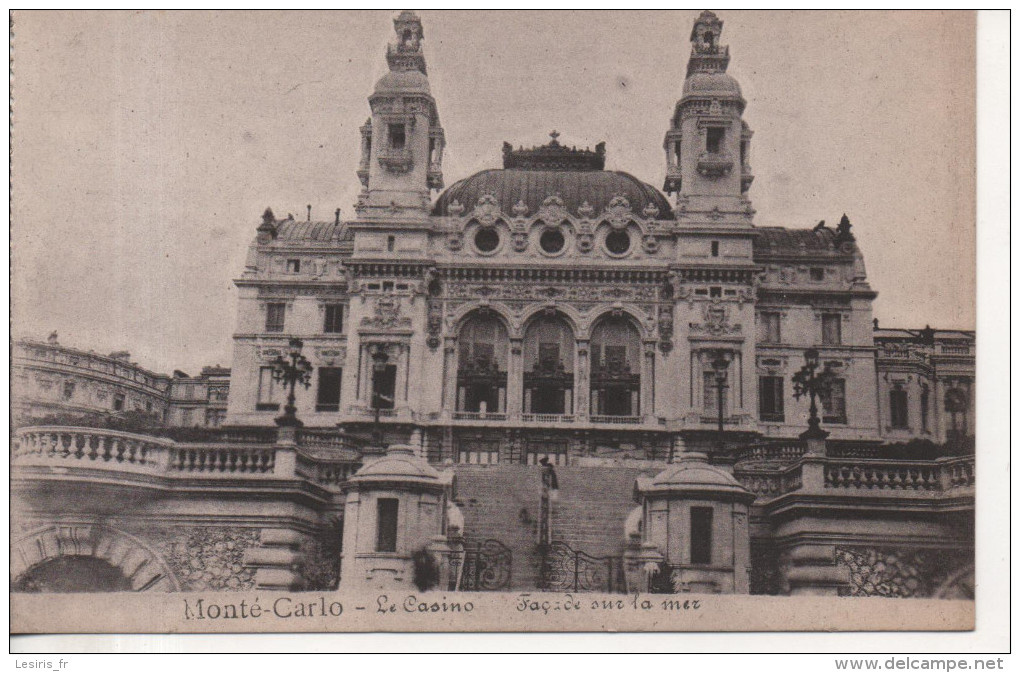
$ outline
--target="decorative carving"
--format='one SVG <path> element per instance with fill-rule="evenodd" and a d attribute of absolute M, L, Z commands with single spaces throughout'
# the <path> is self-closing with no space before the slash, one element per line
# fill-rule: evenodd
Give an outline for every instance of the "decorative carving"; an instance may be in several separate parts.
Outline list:
<path fill-rule="evenodd" d="M 649 202 L 645 207 L 642 212 L 645 218 L 653 220 L 659 215 L 660 209 L 651 202 Z"/>
<path fill-rule="evenodd" d="M 522 200 L 518 200 L 518 202 L 513 206 L 512 211 L 515 217 L 523 217 L 527 214 L 528 210 L 526 203 Z"/>
<path fill-rule="evenodd" d="M 465 209 L 464 205 L 457 200 L 453 200 L 447 207 L 447 212 L 451 215 L 456 217 L 461 215 Z"/>
<path fill-rule="evenodd" d="M 595 212 L 594 208 L 593 208 L 586 199 L 578 209 L 578 214 L 581 218 L 588 219 L 592 218 L 594 216 Z"/>
<path fill-rule="evenodd" d="M 428 307 L 427 329 L 428 335 L 426 341 L 429 348 L 433 350 L 437 349 L 441 343 L 441 333 L 443 325 L 443 310 L 440 302 L 435 300 L 429 300 Z"/>
<path fill-rule="evenodd" d="M 589 253 L 593 247 L 593 235 L 590 233 L 581 233 L 577 236 L 576 243 L 576 249 L 582 253 Z"/>
<path fill-rule="evenodd" d="M 447 245 L 448 249 L 454 252 L 458 252 L 463 248 L 464 244 L 463 236 L 459 233 L 452 233 L 447 240 Z"/>
<path fill-rule="evenodd" d="M 642 240 L 642 246 L 644 251 L 648 254 L 655 254 L 659 249 L 659 243 L 657 238 L 652 235 L 645 235 Z"/>
<path fill-rule="evenodd" d="M 739 324 L 730 325 L 727 307 L 721 304 L 712 302 L 703 304 L 703 323 L 690 323 L 690 329 L 692 333 L 706 333 L 715 336 L 730 334 L 740 333 L 743 327 Z"/>
<path fill-rule="evenodd" d="M 558 224 L 569 216 L 569 214 L 564 205 L 562 198 L 557 193 L 549 196 L 543 201 L 538 214 L 539 218 L 549 224 Z"/>
<path fill-rule="evenodd" d="M 670 306 L 661 306 L 658 312 L 659 342 L 659 348 L 663 353 L 667 353 L 671 351 L 673 347 L 672 341 L 674 330 L 673 308 Z"/>
<path fill-rule="evenodd" d="M 512 234 L 512 243 L 515 252 L 526 252 L 528 245 L 528 234 L 525 232 L 516 232 Z"/>
<path fill-rule="evenodd" d="M 382 296 L 378 298 L 375 307 L 375 315 L 362 317 L 361 326 L 380 329 L 411 328 L 411 318 L 400 316 L 400 300 L 395 297 Z"/>
<path fill-rule="evenodd" d="M 339 362 L 343 362 L 346 358 L 346 346 L 332 347 L 315 347 L 314 350 L 316 357 L 323 365 L 332 366 Z"/>
<path fill-rule="evenodd" d="M 259 530 L 255 528 L 221 527 L 194 527 L 181 530 L 180 536 L 167 539 L 161 545 L 168 564 L 174 571 L 185 591 L 246 591 L 254 589 L 254 569 L 245 567 L 244 556 L 246 549 L 259 545 Z"/>
<path fill-rule="evenodd" d="M 614 230 L 621 230 L 625 229 L 631 220 L 633 215 L 629 201 L 624 197 L 619 195 L 612 198 L 606 207 L 604 213 L 604 218 Z"/>
<path fill-rule="evenodd" d="M 850 585 L 840 589 L 840 595 L 851 596 L 920 597 L 932 597 L 946 579 L 959 569 L 973 562 L 973 554 L 964 551 L 931 549 L 911 550 L 892 548 L 856 547 L 836 547 L 836 563 L 846 567 L 850 574 Z"/>
<path fill-rule="evenodd" d="M 501 210 L 497 199 L 491 194 L 484 194 L 478 200 L 472 212 L 472 216 L 485 226 L 490 226 L 495 223 L 501 214 Z"/>

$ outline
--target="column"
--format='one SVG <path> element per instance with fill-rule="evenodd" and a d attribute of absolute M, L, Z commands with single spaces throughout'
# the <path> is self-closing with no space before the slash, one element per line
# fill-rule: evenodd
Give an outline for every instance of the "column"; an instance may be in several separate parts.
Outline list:
<path fill-rule="evenodd" d="M 510 355 L 508 363 L 507 398 L 507 407 L 508 419 L 519 415 L 522 411 L 523 381 L 523 338 L 510 338 Z"/>
<path fill-rule="evenodd" d="M 589 374 L 589 339 L 576 339 L 576 351 L 574 381 L 574 404 L 573 413 L 582 418 L 587 417 L 589 413 L 590 381 Z M 571 413 L 568 408 L 567 413 Z"/>
<path fill-rule="evenodd" d="M 444 350 L 442 404 L 441 414 L 443 419 L 451 418 L 452 412 L 456 410 L 457 380 L 457 370 L 458 366 L 456 354 L 456 337 L 445 337 L 444 342 Z"/>
<path fill-rule="evenodd" d="M 643 344 L 643 354 L 641 370 L 640 391 L 640 413 L 645 423 L 655 424 L 655 415 L 654 385 L 655 379 L 655 356 L 656 340 L 645 340 Z"/>

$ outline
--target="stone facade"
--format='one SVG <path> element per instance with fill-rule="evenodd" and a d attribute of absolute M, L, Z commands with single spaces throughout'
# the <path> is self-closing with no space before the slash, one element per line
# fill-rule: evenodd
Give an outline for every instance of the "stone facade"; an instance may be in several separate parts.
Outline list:
<path fill-rule="evenodd" d="M 756 226 L 749 190 L 754 180 L 741 86 L 728 74 L 729 48 L 719 44 L 723 22 L 707 11 L 694 24 L 687 77 L 666 129 L 664 191 L 625 173 L 606 170 L 607 147 L 569 148 L 554 130 L 547 144 L 529 149 L 503 144 L 503 169 L 484 170 L 443 189 L 444 132 L 428 80 L 421 22 L 409 11 L 397 16 L 387 71 L 370 96 L 357 176 L 363 188 L 352 220 L 305 223 L 264 211 L 240 277 L 231 369 L 207 368 L 199 377 L 157 375 L 120 361 L 48 344 L 16 344 L 14 382 L 23 416 L 41 418 L 40 410 L 112 410 L 109 396 L 123 389 L 125 409 L 151 411 L 166 424 L 223 426 L 200 441 L 84 427 L 22 427 L 14 434 L 11 490 L 22 509 L 11 577 L 22 586 L 49 586 L 56 563 L 78 556 L 125 582 L 167 590 L 320 589 L 409 585 L 432 553 L 443 589 L 738 592 L 742 593 L 966 597 L 972 586 L 974 477 L 974 333 L 960 331 L 879 329 L 872 316 L 873 291 L 848 217 L 807 230 Z M 833 383 L 818 404 L 827 439 L 802 440 L 809 408 L 792 383 L 812 348 Z M 274 374 L 296 337 L 313 370 L 309 386 L 294 389 L 299 426 L 276 427 L 288 392 Z M 548 577 L 552 557 L 559 561 L 556 583 Z M 416 472 L 390 474 L 395 461 Z"/>

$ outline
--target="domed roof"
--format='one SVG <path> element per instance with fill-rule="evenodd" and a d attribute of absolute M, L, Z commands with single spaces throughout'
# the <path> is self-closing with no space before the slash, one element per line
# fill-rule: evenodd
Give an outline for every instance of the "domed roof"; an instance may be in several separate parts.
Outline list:
<path fill-rule="evenodd" d="M 654 492 L 695 492 L 725 498 L 747 499 L 754 500 L 754 495 L 745 489 L 731 474 L 720 468 L 709 464 L 703 454 L 684 453 L 677 463 L 655 476 L 651 481 L 644 484 L 642 489 L 645 493 Z"/>
<path fill-rule="evenodd" d="M 392 70 L 385 75 L 375 84 L 375 94 L 392 93 L 421 93 L 430 95 L 430 86 L 427 76 L 418 70 Z"/>
<path fill-rule="evenodd" d="M 351 477 L 348 482 L 354 485 L 376 482 L 390 482 L 408 483 L 426 487 L 433 486 L 441 489 L 448 481 L 443 475 L 432 467 L 423 459 L 415 455 L 413 447 L 409 445 L 391 445 L 384 456 L 366 464 Z"/>
<path fill-rule="evenodd" d="M 657 219 L 674 219 L 673 211 L 666 197 L 652 186 L 625 172 L 597 170 L 561 170 L 493 169 L 482 171 L 455 183 L 440 195 L 433 207 L 433 215 L 449 215 L 449 205 L 456 201 L 464 208 L 463 213 L 470 213 L 481 196 L 488 195 L 495 197 L 504 213 L 511 214 L 517 202 L 523 202 L 527 208 L 526 216 L 534 215 L 549 196 L 558 196 L 569 213 L 576 216 L 580 207 L 586 203 L 592 208 L 596 219 L 617 195 L 625 198 L 635 216 L 644 217 L 643 211 L 650 204 L 658 209 Z"/>
<path fill-rule="evenodd" d="M 738 82 L 732 77 L 724 72 L 696 72 L 686 78 L 683 86 L 682 97 L 693 96 L 714 96 L 742 98 L 741 90 Z"/>

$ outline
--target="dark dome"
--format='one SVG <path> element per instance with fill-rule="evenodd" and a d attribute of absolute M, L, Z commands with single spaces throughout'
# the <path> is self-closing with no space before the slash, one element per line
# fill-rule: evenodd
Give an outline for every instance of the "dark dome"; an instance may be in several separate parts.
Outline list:
<path fill-rule="evenodd" d="M 597 170 L 544 170 L 522 169 L 493 169 L 482 171 L 457 182 L 444 191 L 434 204 L 432 215 L 449 215 L 448 206 L 456 200 L 464 207 L 464 213 L 470 213 L 480 197 L 489 194 L 495 197 L 504 213 L 512 214 L 514 206 L 522 200 L 528 209 L 526 215 L 534 215 L 549 196 L 558 195 L 571 215 L 577 216 L 579 207 L 586 202 L 594 211 L 593 218 L 597 219 L 615 196 L 626 198 L 636 216 L 645 217 L 643 211 L 650 202 L 658 209 L 657 219 L 675 219 L 667 197 L 653 187 L 624 172 Z"/>

